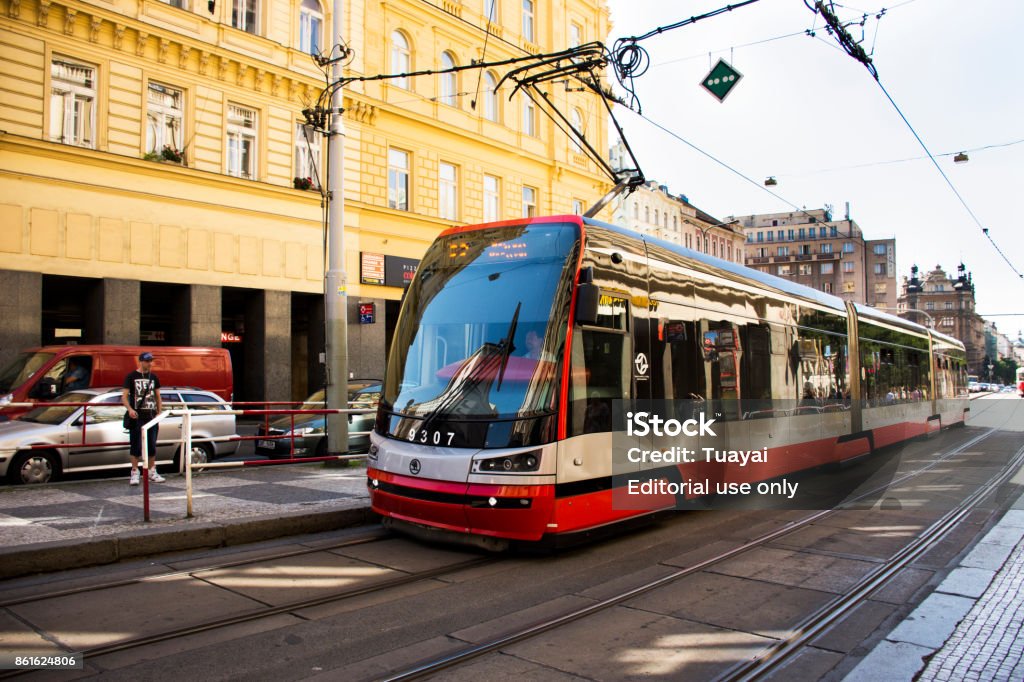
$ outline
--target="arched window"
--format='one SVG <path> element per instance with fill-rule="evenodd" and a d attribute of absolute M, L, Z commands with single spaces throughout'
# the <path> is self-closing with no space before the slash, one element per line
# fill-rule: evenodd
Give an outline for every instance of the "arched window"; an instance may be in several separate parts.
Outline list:
<path fill-rule="evenodd" d="M 583 122 L 583 116 L 579 109 L 573 108 L 571 111 L 570 120 L 573 128 L 581 134 L 585 136 L 585 132 Z M 573 135 L 572 140 L 572 148 L 575 153 L 583 153 L 583 148 L 580 142 Z"/>
<path fill-rule="evenodd" d="M 500 105 L 497 92 L 496 93 L 497 81 L 495 75 L 489 71 L 484 74 L 483 82 L 484 115 L 487 120 L 494 122 L 500 122 Z"/>
<path fill-rule="evenodd" d="M 650 223 L 650 207 L 645 205 L 644 210 L 645 208 L 644 213 L 645 217 L 644 219 L 645 223 Z"/>
<path fill-rule="evenodd" d="M 441 103 L 451 106 L 457 106 L 457 73 L 440 73 L 440 86 L 439 97 Z M 454 68 L 456 64 L 454 56 L 449 52 L 442 52 L 441 59 L 441 69 L 446 70 Z"/>
<path fill-rule="evenodd" d="M 411 71 L 411 56 L 409 42 L 405 35 L 400 31 L 396 30 L 391 33 L 391 73 L 396 74 L 406 73 Z M 405 89 L 410 89 L 410 85 L 408 77 L 393 78 L 391 82 L 397 87 Z"/>
<path fill-rule="evenodd" d="M 299 26 L 300 26 L 299 49 L 308 54 L 318 55 L 322 48 L 322 33 L 324 21 L 323 11 L 318 0 L 302 0 L 300 8 Z"/>

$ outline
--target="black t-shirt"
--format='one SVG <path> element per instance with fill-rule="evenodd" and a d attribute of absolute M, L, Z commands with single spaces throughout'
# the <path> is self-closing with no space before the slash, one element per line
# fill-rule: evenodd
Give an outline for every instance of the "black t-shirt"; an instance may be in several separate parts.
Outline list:
<path fill-rule="evenodd" d="M 122 386 L 129 390 L 129 405 L 138 412 L 156 413 L 156 394 L 161 385 L 157 374 L 153 372 L 145 374 L 133 369 L 126 377 Z M 152 381 L 152 387 L 149 386 Z"/>

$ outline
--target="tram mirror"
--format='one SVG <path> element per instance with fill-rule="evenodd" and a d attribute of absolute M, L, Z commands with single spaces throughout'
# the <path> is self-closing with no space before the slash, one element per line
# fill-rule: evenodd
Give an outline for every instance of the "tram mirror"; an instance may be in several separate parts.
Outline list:
<path fill-rule="evenodd" d="M 599 287 L 592 283 L 582 283 L 578 285 L 577 296 L 575 311 L 575 321 L 580 324 L 596 324 L 598 317 L 598 309 L 600 294 Z"/>

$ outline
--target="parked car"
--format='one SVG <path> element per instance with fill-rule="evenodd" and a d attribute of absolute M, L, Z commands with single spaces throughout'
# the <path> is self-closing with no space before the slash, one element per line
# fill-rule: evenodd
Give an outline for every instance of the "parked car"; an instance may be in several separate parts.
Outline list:
<path fill-rule="evenodd" d="M 81 470 L 123 469 L 129 467 L 128 436 L 122 424 L 125 408 L 121 405 L 121 388 L 85 389 L 65 394 L 54 403 L 91 403 L 87 408 L 55 404 L 40 406 L 15 419 L 0 423 L 0 476 L 15 484 L 44 483 Z M 195 439 L 236 435 L 235 416 L 227 412 L 231 407 L 214 393 L 189 387 L 167 387 L 159 389 L 166 409 L 193 404 L 192 433 Z M 169 416 L 160 423 L 158 435 L 157 464 L 173 464 L 176 470 L 180 468 L 181 416 Z M 192 463 L 204 463 L 216 457 L 231 454 L 237 450 L 238 441 L 225 442 L 194 442 L 192 448 Z M 120 443 L 110 447 L 66 447 L 83 442 L 90 444 Z M 33 445 L 47 445 L 40 449 L 26 449 Z M 87 419 L 82 417 L 88 409 Z"/>
<path fill-rule="evenodd" d="M 292 444 L 292 434 L 294 430 L 294 457 L 318 457 L 327 455 L 326 416 L 318 414 L 294 415 L 294 426 L 291 415 L 284 415 L 270 421 L 268 432 L 266 423 L 261 423 L 257 431 L 258 436 L 276 436 L 280 438 L 256 440 L 255 453 L 275 458 L 287 458 Z M 381 395 L 382 387 L 380 380 L 351 380 L 348 385 L 349 408 L 376 410 Z M 373 428 L 375 413 L 349 415 L 349 432 L 369 432 Z M 369 435 L 349 436 L 349 454 L 365 453 L 369 447 Z M 302 409 L 323 409 L 325 392 L 321 390 L 311 395 L 302 406 Z"/>
<path fill-rule="evenodd" d="M 968 393 L 976 393 L 981 391 L 981 386 L 979 382 L 973 381 L 968 382 Z"/>
<path fill-rule="evenodd" d="M 225 400 L 232 400 L 233 378 L 230 355 L 224 348 L 91 345 L 74 346 L 49 346 L 29 349 L 21 353 L 0 372 L 0 416 L 10 418 L 33 409 L 29 407 L 5 407 L 11 403 L 50 402 L 65 393 L 93 387 L 120 386 L 127 374 L 136 368 L 138 354 L 148 351 L 154 354 L 153 369 L 165 385 L 187 385 L 210 391 Z"/>

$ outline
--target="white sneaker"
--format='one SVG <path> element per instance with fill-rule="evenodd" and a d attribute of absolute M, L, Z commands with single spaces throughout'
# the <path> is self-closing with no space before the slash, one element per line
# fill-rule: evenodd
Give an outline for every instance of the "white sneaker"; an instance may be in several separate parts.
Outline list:
<path fill-rule="evenodd" d="M 154 470 L 149 470 L 149 481 L 157 483 L 161 483 L 165 481 L 165 478 L 158 473 Z"/>
<path fill-rule="evenodd" d="M 140 475 L 138 469 L 132 469 L 130 476 L 129 485 L 132 486 L 138 486 L 140 483 Z"/>

